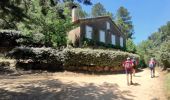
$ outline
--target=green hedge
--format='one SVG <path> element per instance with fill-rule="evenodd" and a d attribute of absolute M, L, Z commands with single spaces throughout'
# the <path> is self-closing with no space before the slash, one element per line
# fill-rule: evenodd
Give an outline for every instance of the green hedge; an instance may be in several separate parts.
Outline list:
<path fill-rule="evenodd" d="M 122 69 L 122 62 L 128 57 L 133 57 L 131 56 L 138 58 L 139 58 L 139 56 L 135 54 L 125 52 L 121 51 L 106 50 L 98 49 L 83 49 L 78 48 L 74 49 L 65 49 L 64 52 L 65 59 L 64 60 L 64 65 L 66 68 L 70 66 L 77 67 L 82 67 L 86 66 L 91 67 L 95 66 L 102 67 L 111 67 L 115 69 Z"/>
<path fill-rule="evenodd" d="M 127 57 L 131 57 L 132 56 L 138 58 L 139 58 L 139 56 L 135 54 L 127 53 L 128 52 L 110 50 L 94 49 L 86 49 L 76 48 L 70 49 L 66 48 L 63 50 L 58 50 L 50 48 L 34 48 L 22 47 L 18 47 L 14 49 L 8 54 L 12 57 L 19 60 L 27 60 L 31 61 L 26 63 L 31 64 L 34 68 L 34 66 L 38 66 L 38 65 L 43 68 L 44 65 L 50 68 L 51 67 L 61 68 L 61 67 L 67 70 L 79 70 L 96 71 L 100 70 L 101 71 L 118 70 L 122 70 L 122 63 Z"/>
<path fill-rule="evenodd" d="M 9 56 L 18 60 L 17 65 L 20 65 L 17 67 L 23 67 L 27 68 L 29 67 L 35 69 L 33 68 L 42 69 L 61 69 L 61 68 L 63 64 L 63 53 L 62 51 L 50 48 L 46 48 L 44 47 L 40 48 L 26 47 L 18 47 L 14 48 L 12 51 L 11 50 L 7 56 Z M 47 68 L 48 67 L 50 68 Z"/>

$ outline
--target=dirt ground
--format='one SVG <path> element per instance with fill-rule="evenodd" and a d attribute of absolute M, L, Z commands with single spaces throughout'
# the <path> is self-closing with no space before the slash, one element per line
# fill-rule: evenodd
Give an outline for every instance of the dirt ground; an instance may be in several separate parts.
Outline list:
<path fill-rule="evenodd" d="M 150 71 L 147 69 L 145 69 L 140 72 L 136 73 L 136 76 L 132 79 L 134 80 L 134 84 L 130 86 L 127 86 L 126 81 L 126 75 L 124 74 L 101 75 L 90 75 L 77 73 L 67 72 L 50 73 L 34 74 L 18 76 L 0 76 L 0 100 L 166 100 L 164 93 L 163 84 L 163 76 L 158 69 L 156 72 L 156 77 L 154 78 L 150 78 Z"/>

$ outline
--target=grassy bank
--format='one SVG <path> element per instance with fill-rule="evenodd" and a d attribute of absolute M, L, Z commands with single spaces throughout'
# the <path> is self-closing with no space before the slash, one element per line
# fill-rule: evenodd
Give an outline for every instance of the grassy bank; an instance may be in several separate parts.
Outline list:
<path fill-rule="evenodd" d="M 170 100 L 170 74 L 169 72 L 166 76 L 165 81 L 166 88 L 166 92 L 168 99 L 169 100 Z"/>

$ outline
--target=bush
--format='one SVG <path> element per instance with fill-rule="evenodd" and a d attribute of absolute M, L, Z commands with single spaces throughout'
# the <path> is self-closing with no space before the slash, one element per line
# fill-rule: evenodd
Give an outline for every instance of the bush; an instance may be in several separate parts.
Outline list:
<path fill-rule="evenodd" d="M 40 48 L 26 47 L 18 47 L 14 48 L 12 51 L 11 50 L 7 56 L 9 56 L 18 60 L 18 65 L 19 65 L 23 64 L 24 66 L 24 63 L 32 65 L 31 68 L 36 67 L 38 63 L 40 65 L 46 65 L 44 66 L 38 66 L 41 67 L 36 69 L 41 69 L 43 67 L 49 67 L 49 68 L 46 69 L 50 69 L 50 67 L 54 67 L 61 69 L 60 68 L 62 67 L 63 63 L 63 55 L 62 51 L 50 48 L 46 48 L 44 47 Z"/>
<path fill-rule="evenodd" d="M 17 40 L 21 38 L 25 38 L 23 35 L 22 36 L 20 31 L 10 30 L 1 30 L 0 33 L 0 47 L 11 47 L 12 46 L 13 47 L 19 45 L 17 42 Z"/>
<path fill-rule="evenodd" d="M 161 62 L 165 68 L 165 69 L 169 67 L 170 67 L 170 41 L 165 42 L 161 47 L 161 49 L 160 58 Z"/>
<path fill-rule="evenodd" d="M 82 66 L 93 67 L 95 66 L 100 67 L 106 67 L 113 68 L 118 70 L 122 70 L 123 66 L 122 68 L 122 63 L 126 58 L 130 56 L 135 56 L 133 57 L 139 58 L 139 56 L 138 55 L 125 52 L 120 51 L 106 50 L 99 49 L 95 50 L 91 49 L 82 49 L 78 48 L 76 49 L 65 49 L 64 52 L 65 57 L 63 58 L 65 58 L 64 63 L 64 65 L 66 68 L 71 66 L 76 67 L 84 67 Z"/>
<path fill-rule="evenodd" d="M 18 47 L 14 49 L 8 54 L 12 57 L 16 59 L 18 59 L 19 63 L 16 63 L 20 66 L 26 67 L 28 69 L 30 66 L 33 70 L 34 68 L 39 69 L 44 69 L 44 66 L 46 66 L 45 68 L 49 69 L 53 68 L 57 68 L 61 69 L 61 67 L 65 69 L 66 70 L 76 70 L 95 71 L 119 71 L 123 69 L 122 64 L 122 63 L 127 57 L 132 56 L 139 58 L 139 56 L 138 55 L 120 51 L 107 50 L 97 49 L 96 50 L 90 49 L 82 49 L 78 48 L 70 49 L 67 48 L 63 50 L 59 50 L 50 48 L 36 48 L 22 47 Z"/>

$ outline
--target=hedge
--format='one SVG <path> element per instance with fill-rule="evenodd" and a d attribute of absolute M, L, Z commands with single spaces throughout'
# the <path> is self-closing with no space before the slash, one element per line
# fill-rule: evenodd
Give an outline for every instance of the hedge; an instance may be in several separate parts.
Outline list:
<path fill-rule="evenodd" d="M 137 57 L 135 58 L 139 59 L 139 56 L 135 54 L 125 52 L 121 51 L 107 50 L 97 49 L 93 50 L 95 49 L 86 49 L 77 48 L 73 49 L 66 49 L 64 50 L 64 54 L 65 58 L 64 63 L 65 68 L 67 69 L 67 67 L 73 66 L 73 69 L 77 67 L 86 67 L 84 66 L 89 67 L 96 67 L 93 69 L 96 70 L 95 68 L 98 67 L 105 67 L 102 69 L 108 69 L 108 70 L 112 68 L 115 70 L 122 70 L 123 66 L 122 68 L 122 62 L 128 57 Z M 78 69 L 80 68 L 76 68 Z"/>
<path fill-rule="evenodd" d="M 31 64 L 33 66 L 36 64 L 42 65 L 46 64 L 51 65 L 47 67 L 50 67 L 63 68 L 66 70 L 78 70 L 97 71 L 109 71 L 122 70 L 122 62 L 128 57 L 136 57 L 138 60 L 139 56 L 138 55 L 121 51 L 111 50 L 93 49 L 88 49 L 74 48 L 70 49 L 66 48 L 64 50 L 60 50 L 49 48 L 35 48 L 23 47 L 19 47 L 14 49 L 8 54 L 12 57 L 17 59 L 21 61 L 21 59 L 24 60 L 30 61 L 29 64 Z"/>
<path fill-rule="evenodd" d="M 43 47 L 41 48 L 25 47 L 18 47 L 14 48 L 12 51 L 11 50 L 7 56 L 9 56 L 18 60 L 17 65 L 20 65 L 17 67 L 23 67 L 27 68 L 27 67 L 39 69 L 61 69 L 61 67 L 63 64 L 63 55 L 62 51 L 50 48 Z M 40 68 L 37 68 L 38 67 Z M 47 68 L 48 67 L 50 68 Z"/>

